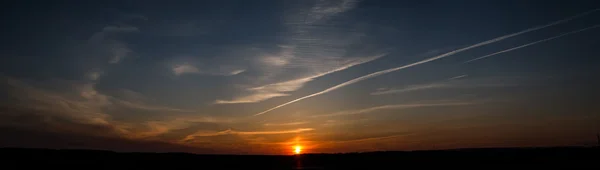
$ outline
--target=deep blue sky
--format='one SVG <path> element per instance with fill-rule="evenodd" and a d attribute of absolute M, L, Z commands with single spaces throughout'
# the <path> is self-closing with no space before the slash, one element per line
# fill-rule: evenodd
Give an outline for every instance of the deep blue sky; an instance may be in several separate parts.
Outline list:
<path fill-rule="evenodd" d="M 570 1 L 412 1 L 364 0 L 240 1 L 180 1 L 176 2 L 120 1 L 86 2 L 78 1 L 46 2 L 29 1 L 3 2 L 0 55 L 0 100 L 0 135 L 5 137 L 24 134 L 0 145 L 24 147 L 64 147 L 154 151 L 187 151 L 192 152 L 288 154 L 293 145 L 302 145 L 309 152 L 342 152 L 376 150 L 401 150 L 468 147 L 587 145 L 593 142 L 600 123 L 599 108 L 593 103 L 599 94 L 599 36 L 600 2 L 592 0 Z M 480 46 L 472 46 L 478 43 L 555 22 L 568 19 Z M 529 43 L 533 44 L 481 59 L 467 61 Z M 30 141 L 52 135 L 55 142 L 39 143 Z M 455 50 L 460 52 L 434 60 L 426 60 Z M 69 140 L 86 142 L 66 144 Z M 533 43 L 548 38 L 552 40 Z"/>

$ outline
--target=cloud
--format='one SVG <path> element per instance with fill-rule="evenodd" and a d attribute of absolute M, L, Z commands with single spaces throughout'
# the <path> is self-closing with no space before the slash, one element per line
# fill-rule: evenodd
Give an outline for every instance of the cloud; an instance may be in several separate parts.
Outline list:
<path fill-rule="evenodd" d="M 187 73 L 199 73 L 200 71 L 194 66 L 187 64 L 181 64 L 183 65 L 178 65 L 173 67 L 172 70 L 174 74 L 179 76 L 180 75 Z"/>
<path fill-rule="evenodd" d="M 592 26 L 577 30 L 569 32 L 555 36 L 541 40 L 533 42 L 519 46 L 511 48 L 497 52 L 483 56 L 466 61 L 463 63 L 467 63 L 482 59 L 500 54 L 507 52 L 508 52 L 533 45 L 544 42 L 559 38 L 573 34 L 593 29 L 600 27 L 600 25 L 595 25 L 593 26 Z"/>
<path fill-rule="evenodd" d="M 287 123 L 269 123 L 263 124 L 266 126 L 287 126 L 300 125 L 308 123 L 309 122 L 291 122 Z"/>
<path fill-rule="evenodd" d="M 200 115 L 187 116 L 172 118 L 173 116 L 168 115 L 161 121 L 156 120 L 151 121 L 146 124 L 135 121 L 130 121 L 122 120 L 117 117 L 123 115 L 113 114 L 123 109 L 138 111 L 168 113 L 192 113 L 193 111 L 146 103 L 138 93 L 134 97 L 120 98 L 104 94 L 96 90 L 94 83 L 84 82 L 60 81 L 60 85 L 67 88 L 53 90 L 41 88 L 49 82 L 42 82 L 34 86 L 19 80 L 8 77 L 0 76 L 2 82 L 1 86 L 5 86 L 6 94 L 14 99 L 7 103 L 1 105 L 0 116 L 9 117 L 20 116 L 18 117 L 28 116 L 41 121 L 31 123 L 44 125 L 46 130 L 61 129 L 73 129 L 79 131 L 86 130 L 78 128 L 85 127 L 101 127 L 109 130 L 116 135 L 120 137 L 131 138 L 138 138 L 161 134 L 177 128 L 183 128 L 199 122 L 226 122 L 229 120 L 222 120 Z M 32 125 L 17 124 L 15 125 L 0 121 L 1 125 L 20 126 L 30 126 Z M 105 130 L 102 132 L 87 132 L 90 133 L 110 133 Z M 13 111 L 6 112 L 6 108 L 12 108 Z M 70 122 L 68 125 L 63 122 Z"/>
<path fill-rule="evenodd" d="M 210 75 L 223 76 L 232 76 L 240 74 L 246 72 L 246 69 L 237 69 L 233 67 L 220 67 L 219 69 L 215 70 L 202 70 L 201 69 L 200 74 Z"/>
<path fill-rule="evenodd" d="M 96 71 L 94 72 L 92 72 L 87 75 L 88 78 L 93 81 L 98 80 L 102 74 L 102 72 Z"/>
<path fill-rule="evenodd" d="M 106 51 L 106 53 L 110 54 L 108 63 L 115 64 L 121 61 L 131 53 L 133 52 L 128 46 L 125 42 L 118 40 L 115 36 L 121 33 L 128 33 L 139 32 L 139 29 L 137 27 L 131 26 L 124 24 L 117 25 L 109 25 L 102 28 L 102 30 L 95 33 L 91 36 L 88 42 L 94 48 L 98 48 L 102 49 Z M 128 21 L 132 19 L 127 19 L 123 21 Z"/>
<path fill-rule="evenodd" d="M 254 103 L 260 101 L 266 100 L 271 98 L 284 96 L 288 96 L 290 94 L 276 93 L 259 93 L 261 94 L 256 94 L 247 96 L 239 97 L 233 100 L 217 100 L 216 99 L 215 104 L 230 104 L 249 103 Z"/>
<path fill-rule="evenodd" d="M 391 135 L 375 137 L 369 137 L 357 139 L 348 140 L 330 141 L 332 143 L 350 143 L 361 142 L 372 141 L 383 140 L 396 138 L 400 137 L 404 137 L 408 135 L 409 134 L 401 134 L 399 135 Z"/>
<path fill-rule="evenodd" d="M 311 131 L 315 130 L 311 128 L 300 128 L 298 129 L 290 130 L 272 131 L 245 131 L 247 132 L 233 131 L 230 130 L 226 133 L 231 134 L 250 135 L 268 135 L 281 134 L 298 133 L 310 131 Z"/>
<path fill-rule="evenodd" d="M 327 120 L 323 123 L 320 125 L 325 126 L 346 126 L 354 124 L 362 124 L 367 123 L 372 119 L 364 118 L 360 118 L 358 119 L 353 119 L 351 120 L 347 119 L 341 120 L 337 120 L 333 119 Z"/>
<path fill-rule="evenodd" d="M 135 91 L 127 89 L 119 89 L 118 91 L 119 93 L 115 95 L 118 96 L 118 97 L 128 101 L 140 102 L 144 102 L 148 100 L 150 100 L 150 98 L 146 96 L 145 95 Z"/>
<path fill-rule="evenodd" d="M 103 95 L 94 90 L 92 84 L 75 85 L 76 95 L 69 96 L 58 92 L 53 92 L 40 89 L 18 80 L 7 77 L 2 77 L 9 88 L 4 90 L 7 90 L 9 95 L 17 99 L 12 107 L 20 108 L 46 114 L 45 116 L 51 116 L 63 118 L 76 123 L 98 125 L 108 125 L 111 117 L 107 114 L 102 112 L 102 107 L 110 104 L 110 101 Z M 78 97 L 83 98 L 83 100 L 77 100 Z"/>
<path fill-rule="evenodd" d="M 171 132 L 188 128 L 192 127 L 199 124 L 208 124 L 227 123 L 231 123 L 233 120 L 225 119 L 217 119 L 212 117 L 199 115 L 191 115 L 187 116 L 171 116 L 159 121 L 151 121 L 145 122 L 141 124 L 141 130 L 136 131 L 135 133 L 130 133 L 128 137 L 133 138 L 146 138 L 157 137 Z"/>
<path fill-rule="evenodd" d="M 438 88 L 447 86 L 447 84 L 426 84 L 424 85 L 420 85 L 410 86 L 405 88 L 399 89 L 392 89 L 382 90 L 371 93 L 369 94 L 374 95 L 382 95 L 387 94 L 400 93 L 413 91 L 429 89 L 436 88 Z"/>
<path fill-rule="evenodd" d="M 192 140 L 197 137 L 209 137 L 213 136 L 230 135 L 234 134 L 235 135 L 272 135 L 283 134 L 300 133 L 305 132 L 312 131 L 315 129 L 309 128 L 301 128 L 297 129 L 289 130 L 269 131 L 236 131 L 229 129 L 224 131 L 216 132 L 211 132 L 201 131 L 187 136 L 181 141 L 187 141 Z"/>
<path fill-rule="evenodd" d="M 285 96 L 289 96 L 288 92 L 292 92 L 297 90 L 304 86 L 308 82 L 312 81 L 317 78 L 333 73 L 347 69 L 352 67 L 358 65 L 375 60 L 386 55 L 384 54 L 377 55 L 368 57 L 352 59 L 347 60 L 344 65 L 321 72 L 319 72 L 309 76 L 277 83 L 269 84 L 257 87 L 246 89 L 252 94 L 249 95 L 237 97 L 232 100 L 218 100 L 214 103 L 219 104 L 224 104 L 247 103 L 253 103 L 263 101 L 271 98 Z"/>
<path fill-rule="evenodd" d="M 307 82 L 313 80 L 309 78 L 303 78 L 289 81 L 266 85 L 264 86 L 247 89 L 249 91 L 254 94 L 237 97 L 232 100 L 218 100 L 214 103 L 219 104 L 227 104 L 248 103 L 253 103 L 263 101 L 271 98 L 285 96 L 290 96 L 284 92 L 294 91 L 300 88 Z"/>
<path fill-rule="evenodd" d="M 383 52 L 374 50 L 370 48 L 362 48 L 363 51 L 355 51 L 352 46 L 364 43 L 363 34 L 360 30 L 347 31 L 348 25 L 336 25 L 336 23 L 320 23 L 339 16 L 357 6 L 355 0 L 335 0 L 333 1 L 318 1 L 308 7 L 303 4 L 296 6 L 297 4 L 291 5 L 292 11 L 283 16 L 284 22 L 281 43 L 277 44 L 276 50 L 261 52 L 254 61 L 256 65 L 254 71 L 259 75 L 252 78 L 251 82 L 238 85 L 242 92 L 227 99 L 218 99 L 213 103 L 218 104 L 253 103 L 260 102 L 276 97 L 289 96 L 291 92 L 301 89 L 305 84 L 323 76 L 378 59 L 386 54 Z M 328 25 L 323 28 L 323 24 Z"/>
<path fill-rule="evenodd" d="M 230 76 L 237 75 L 246 71 L 245 69 L 238 69 L 231 67 L 222 67 L 216 70 L 202 70 L 195 66 L 190 64 L 181 64 L 177 65 L 174 65 L 172 68 L 173 73 L 178 76 L 184 74 L 198 74 L 211 75 L 226 76 Z"/>
<path fill-rule="evenodd" d="M 290 62 L 289 59 L 290 56 L 285 56 L 285 55 L 280 57 L 278 56 L 265 56 L 261 58 L 261 62 L 265 63 L 266 65 L 273 66 L 284 66 L 288 64 Z"/>
<path fill-rule="evenodd" d="M 246 71 L 245 69 L 237 69 L 239 70 L 234 70 L 228 73 L 230 74 L 227 75 L 236 75 L 242 73 Z"/>
<path fill-rule="evenodd" d="M 194 111 L 173 108 L 161 106 L 148 105 L 143 103 L 138 102 L 134 102 L 122 100 L 117 100 L 117 104 L 130 108 L 142 110 L 154 111 L 165 112 L 181 112 L 190 113 Z"/>
<path fill-rule="evenodd" d="M 113 42 L 109 44 L 108 44 L 110 51 L 111 52 L 113 56 L 112 57 L 109 61 L 109 63 L 113 64 L 118 63 L 124 58 L 128 56 L 132 51 L 131 49 L 127 47 L 128 46 L 123 43 L 119 42 Z"/>
<path fill-rule="evenodd" d="M 253 116 L 258 116 L 284 106 L 306 99 L 324 94 L 355 83 L 371 78 L 375 77 L 392 72 L 415 66 L 433 61 L 449 56 L 453 55 L 457 53 L 481 46 L 487 45 L 493 43 L 509 38 L 537 30 L 571 21 L 571 20 L 585 16 L 600 9 L 597 9 L 586 12 L 564 19 L 560 20 L 547 24 L 529 28 L 525 30 L 510 34 L 502 36 L 489 40 L 475 44 L 440 55 L 423 60 L 417 62 L 394 68 L 392 68 L 376 72 L 356 78 L 346 82 L 337 85 L 326 89 L 322 91 L 298 98 L 293 100 L 276 106 L 256 114 Z"/>
<path fill-rule="evenodd" d="M 109 58 L 107 63 L 114 64 L 118 63 L 121 61 L 125 58 L 129 56 L 133 51 L 129 48 L 127 44 L 121 41 L 111 38 L 107 38 L 105 37 L 103 32 L 102 32 L 95 34 L 89 41 L 89 45 L 92 49 L 96 49 L 102 51 L 102 53 L 108 55 L 106 56 L 101 56 L 104 57 Z"/>
<path fill-rule="evenodd" d="M 510 87 L 519 85 L 519 81 L 517 77 L 501 77 L 481 78 L 467 79 L 463 80 L 459 80 L 455 77 L 454 77 L 442 82 L 434 83 L 423 84 L 413 85 L 407 87 L 401 88 L 395 88 L 380 90 L 370 93 L 372 95 L 383 95 L 404 93 L 416 91 L 432 89 L 449 88 L 468 88 L 497 87 Z M 461 76 L 466 78 L 466 75 Z M 456 77 L 461 77 L 460 75 Z"/>
<path fill-rule="evenodd" d="M 449 79 L 449 80 L 453 80 L 463 78 L 469 76 L 467 75 L 459 75 L 461 76 L 456 76 Z"/>
<path fill-rule="evenodd" d="M 451 85 L 452 84 L 446 83 L 433 83 L 429 84 L 415 85 L 403 88 L 397 89 L 382 88 L 378 88 L 376 92 L 369 93 L 372 95 L 381 95 L 388 94 L 401 93 L 415 91 L 428 89 L 439 88 L 447 87 Z M 457 76 L 447 79 L 450 80 L 454 80 L 466 77 L 469 75 L 459 75 L 461 76 Z"/>
<path fill-rule="evenodd" d="M 386 105 L 373 107 L 364 109 L 343 111 L 335 113 L 330 114 L 318 115 L 312 116 L 315 117 L 324 117 L 339 116 L 348 115 L 361 114 L 368 113 L 380 110 L 402 109 L 413 108 L 428 107 L 432 107 L 453 106 L 470 105 L 474 103 L 466 102 L 449 102 L 445 103 L 422 103 L 408 104 Z"/>
<path fill-rule="evenodd" d="M 342 13 L 354 8 L 357 4 L 357 0 L 332 0 L 328 1 L 324 0 L 319 0 L 316 5 L 311 8 L 308 16 L 305 21 L 307 23 L 312 23 L 317 21 L 324 20 L 337 14 Z"/>

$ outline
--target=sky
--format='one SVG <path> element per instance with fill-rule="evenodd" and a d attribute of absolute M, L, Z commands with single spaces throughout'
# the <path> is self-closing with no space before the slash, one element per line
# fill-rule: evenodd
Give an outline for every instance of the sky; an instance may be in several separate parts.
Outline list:
<path fill-rule="evenodd" d="M 592 0 L 568 1 L 541 1 L 519 0 L 493 1 L 448 1 L 436 0 L 414 1 L 361 0 L 231 0 L 183 2 L 178 1 L 160 2 L 126 0 L 99 2 L 66 1 L 61 3 L 31 1 L 3 2 L 0 55 L 0 147 L 64 148 L 154 152 L 182 152 L 224 154 L 292 154 L 295 146 L 301 146 L 304 153 L 325 153 L 494 147 L 583 146 L 595 145 L 600 126 L 600 108 L 595 101 L 600 97 L 600 50 L 600 2 Z"/>

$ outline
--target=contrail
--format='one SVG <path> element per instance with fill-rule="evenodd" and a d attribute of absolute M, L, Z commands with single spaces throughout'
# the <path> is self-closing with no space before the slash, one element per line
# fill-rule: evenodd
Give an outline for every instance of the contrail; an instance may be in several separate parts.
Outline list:
<path fill-rule="evenodd" d="M 518 32 L 506 35 L 489 40 L 479 43 L 460 49 L 455 50 L 447 53 L 406 65 L 376 72 L 363 76 L 348 81 L 326 89 L 322 91 L 305 96 L 282 104 L 256 114 L 254 116 L 260 115 L 276 109 L 302 100 L 323 94 L 340 88 L 349 85 L 374 77 L 385 74 L 395 71 L 429 62 L 455 54 L 464 51 L 481 46 L 496 42 L 505 39 L 516 36 L 548 27 L 567 22 L 587 15 L 596 11 L 600 10 L 600 8 L 596 8 L 596 9 L 585 12 L 560 20 L 547 24 L 538 26 L 531 28 Z"/>
<path fill-rule="evenodd" d="M 469 76 L 465 74 L 465 75 L 456 76 L 448 79 L 449 80 L 453 80 L 463 78 Z"/>
<path fill-rule="evenodd" d="M 588 30 L 593 29 L 600 27 L 600 25 L 596 25 L 574 31 L 572 31 L 567 33 L 561 34 L 557 36 L 552 37 L 537 41 L 519 46 L 508 49 L 490 54 L 480 57 L 466 61 L 463 63 L 467 63 L 478 60 L 493 56 L 499 54 L 515 50 L 529 46 L 548 41 L 559 38 L 565 36 L 581 32 Z"/>

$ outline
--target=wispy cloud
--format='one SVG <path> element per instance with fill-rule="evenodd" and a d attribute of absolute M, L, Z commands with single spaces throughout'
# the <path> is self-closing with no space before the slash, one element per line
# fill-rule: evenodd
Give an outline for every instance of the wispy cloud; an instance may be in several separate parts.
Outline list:
<path fill-rule="evenodd" d="M 312 81 L 317 78 L 333 73 L 347 69 L 352 67 L 358 65 L 375 60 L 385 55 L 386 54 L 381 54 L 373 56 L 362 58 L 353 59 L 346 64 L 336 68 L 322 72 L 311 75 L 307 77 L 300 78 L 282 82 L 275 83 L 247 89 L 251 94 L 249 95 L 237 97 L 232 100 L 218 100 L 214 103 L 219 104 L 224 104 L 247 103 L 253 103 L 263 101 L 271 98 L 285 96 L 289 96 L 288 92 L 296 91 L 302 87 L 308 82 Z"/>
<path fill-rule="evenodd" d="M 192 140 L 197 137 L 209 137 L 213 136 L 230 135 L 234 134 L 235 135 L 271 135 L 284 134 L 299 133 L 311 131 L 316 130 L 312 128 L 300 128 L 298 129 L 287 130 L 269 131 L 236 131 L 229 129 L 224 131 L 216 132 L 211 132 L 201 131 L 187 136 L 181 141 L 187 141 Z"/>
<path fill-rule="evenodd" d="M 178 65 L 173 67 L 172 70 L 175 75 L 181 75 L 187 73 L 198 73 L 200 72 L 199 69 L 194 66 L 187 64 L 181 64 L 183 65 Z"/>
<path fill-rule="evenodd" d="M 281 134 L 298 133 L 310 131 L 316 130 L 312 128 L 298 128 L 300 129 L 289 130 L 271 131 L 232 131 L 227 132 L 231 134 L 250 135 L 266 135 Z"/>
<path fill-rule="evenodd" d="M 128 46 L 123 43 L 119 42 L 113 42 L 109 44 L 110 51 L 113 55 L 109 62 L 113 64 L 118 63 L 131 53 L 132 51 Z"/>
<path fill-rule="evenodd" d="M 377 91 L 370 93 L 370 95 L 380 95 L 391 94 L 409 92 L 421 90 L 431 89 L 438 88 L 442 88 L 451 86 L 455 86 L 456 85 L 449 82 L 441 82 L 439 83 L 434 83 L 424 84 L 414 85 L 402 88 L 378 88 Z M 457 76 L 449 78 L 448 80 L 454 80 L 463 78 L 469 76 L 467 75 L 459 75 L 461 76 Z"/>
<path fill-rule="evenodd" d="M 215 104 L 230 104 L 249 103 L 254 103 L 259 101 L 263 101 L 271 98 L 284 96 L 288 96 L 290 94 L 278 93 L 261 93 L 257 94 L 254 94 L 252 95 L 235 98 L 234 100 L 217 100 L 216 99 Z"/>
<path fill-rule="evenodd" d="M 95 48 L 102 48 L 108 52 L 111 56 L 108 62 L 112 64 L 119 63 L 121 61 L 131 53 L 133 52 L 128 46 L 125 42 L 116 39 L 114 35 L 118 35 L 121 33 L 126 33 L 139 32 L 139 29 L 137 27 L 126 25 L 107 25 L 100 31 L 93 34 L 87 42 Z"/>
<path fill-rule="evenodd" d="M 306 23 L 310 23 L 326 19 L 329 17 L 336 15 L 336 14 L 344 12 L 354 8 L 356 5 L 358 1 L 356 0 L 335 0 L 331 1 L 319 0 L 316 5 L 310 9 L 310 12 L 308 16 L 305 21 Z"/>
<path fill-rule="evenodd" d="M 95 72 L 91 72 L 87 74 L 87 76 L 90 80 L 94 81 L 99 79 L 102 74 L 102 72 L 98 71 L 93 71 Z"/>
<path fill-rule="evenodd" d="M 457 76 L 450 78 L 449 79 L 449 80 L 453 80 L 463 78 L 469 76 L 467 75 L 459 75 L 461 76 Z"/>
<path fill-rule="evenodd" d="M 289 126 L 300 125 L 308 123 L 309 122 L 303 121 L 301 122 L 297 122 L 281 123 L 269 123 L 263 124 L 266 126 Z"/>
<path fill-rule="evenodd" d="M 513 87 L 525 82 L 520 82 L 517 77 L 498 77 L 476 78 L 461 80 L 455 77 L 443 81 L 434 83 L 420 84 L 399 88 L 386 88 L 382 90 L 378 89 L 378 90 L 369 94 L 374 95 L 383 95 L 404 93 L 424 90 L 445 88 L 446 89 L 453 88 L 451 89 L 461 88 L 465 89 L 476 88 L 483 88 L 506 87 Z M 466 78 L 466 75 L 461 76 Z M 461 77 L 460 75 L 456 77 Z"/>
<path fill-rule="evenodd" d="M 283 16 L 285 30 L 282 34 L 282 41 L 275 52 L 270 51 L 258 56 L 256 60 L 258 75 L 252 83 L 238 86 L 243 87 L 241 94 L 227 99 L 217 99 L 214 104 L 254 103 L 264 101 L 276 97 L 289 96 L 291 92 L 301 89 L 305 84 L 323 76 L 375 60 L 384 55 L 382 51 L 372 51 L 356 53 L 349 53 L 348 50 L 353 44 L 360 43 L 363 35 L 360 31 L 348 31 L 335 23 L 325 22 L 335 17 L 339 17 L 356 6 L 357 1 L 351 0 L 336 0 L 332 1 L 318 1 L 307 8 L 304 3 L 290 5 L 294 12 L 290 12 Z"/>
<path fill-rule="evenodd" d="M 433 61 L 462 52 L 463 51 L 497 42 L 502 40 L 516 36 L 548 27 L 564 23 L 572 20 L 578 18 L 585 16 L 600 9 L 595 9 L 590 11 L 589 11 L 570 17 L 547 24 L 529 28 L 525 30 L 510 34 L 502 36 L 489 40 L 475 44 L 440 55 L 430 58 L 413 63 L 398 67 L 384 70 L 376 72 L 356 78 L 346 82 L 337 85 L 326 89 L 322 91 L 298 98 L 258 113 L 253 116 L 255 116 L 263 114 L 284 106 L 306 99 L 324 94 L 338 89 L 358 82 L 392 72 L 415 66 Z"/>
<path fill-rule="evenodd" d="M 174 65 L 172 68 L 173 73 L 178 76 L 184 74 L 199 74 L 212 75 L 231 76 L 236 75 L 242 73 L 246 71 L 245 69 L 225 69 L 209 71 L 210 70 L 201 70 L 195 66 L 194 66 L 190 64 L 181 64 L 177 65 Z"/>
<path fill-rule="evenodd" d="M 45 116 L 54 116 L 63 118 L 77 123 L 99 125 L 107 125 L 111 116 L 101 111 L 101 108 L 111 103 L 106 96 L 98 93 L 91 84 L 78 85 L 74 86 L 77 93 L 84 100 L 75 100 L 76 96 L 68 96 L 64 94 L 49 91 L 37 88 L 19 80 L 8 77 L 0 77 L 10 87 L 8 94 L 18 100 L 15 107 L 22 107 L 46 114 Z"/>
<path fill-rule="evenodd" d="M 189 113 L 193 112 L 193 111 L 181 109 L 167 107 L 161 106 L 157 106 L 149 105 L 142 103 L 132 102 L 130 101 L 118 100 L 117 104 L 130 108 L 136 109 L 153 111 L 166 112 L 185 112 Z"/>
<path fill-rule="evenodd" d="M 238 70 L 234 70 L 228 73 L 230 74 L 227 75 L 236 75 L 242 73 L 246 71 L 245 69 L 236 69 Z"/>
<path fill-rule="evenodd" d="M 284 66 L 290 63 L 289 59 L 290 61 L 291 53 L 290 55 L 272 56 L 265 56 L 260 58 L 261 62 L 265 63 L 266 65 L 275 66 Z"/>
<path fill-rule="evenodd" d="M 408 136 L 408 134 L 402 134 L 398 135 L 391 135 L 375 137 L 371 137 L 356 139 L 348 140 L 334 141 L 330 141 L 326 143 L 352 143 L 372 141 L 384 140 L 396 138 Z"/>
<path fill-rule="evenodd" d="M 199 115 L 194 115 L 184 116 L 176 116 L 165 118 L 165 120 L 155 121 L 150 121 L 138 124 L 136 125 L 141 127 L 142 130 L 138 130 L 128 134 L 129 135 L 125 137 L 134 138 L 147 138 L 156 137 L 160 135 L 166 134 L 173 131 L 189 128 L 196 124 L 201 123 L 205 124 L 208 123 L 214 124 L 219 123 L 231 123 L 233 120 L 225 119 L 217 119 L 212 117 Z M 137 126 L 135 125 L 128 125 L 131 126 Z M 127 128 L 131 130 L 131 127 Z"/>
<path fill-rule="evenodd" d="M 55 90 L 44 89 L 40 87 L 43 82 L 34 86 L 19 80 L 8 77 L 0 76 L 1 85 L 8 85 L 9 89 L 7 94 L 17 100 L 10 104 L 4 105 L 20 110 L 20 112 L 10 114 L 21 114 L 25 116 L 41 117 L 43 122 L 34 122 L 36 123 L 48 123 L 47 131 L 56 128 L 66 128 L 59 123 L 55 122 L 55 120 L 67 121 L 73 123 L 73 126 L 103 126 L 113 131 L 105 132 L 123 137 L 130 138 L 147 137 L 160 134 L 171 130 L 188 126 L 195 122 L 220 122 L 227 121 L 199 115 L 180 117 L 170 120 L 169 119 L 162 121 L 154 120 L 152 124 L 143 125 L 142 123 L 122 120 L 118 120 L 120 115 L 112 113 L 126 109 L 128 112 L 133 110 L 138 111 L 166 113 L 191 113 L 192 111 L 153 104 L 146 103 L 139 99 L 141 96 L 133 97 L 121 98 L 108 95 L 96 90 L 95 84 L 87 81 L 81 82 L 64 81 L 54 80 L 70 88 Z M 78 127 L 65 127 L 77 129 Z"/>
<path fill-rule="evenodd" d="M 324 117 L 339 116 L 348 115 L 361 114 L 368 113 L 380 110 L 404 109 L 410 108 L 431 107 L 453 106 L 468 105 L 474 104 L 475 103 L 467 102 L 444 102 L 440 103 L 422 103 L 408 104 L 386 105 L 373 107 L 364 109 L 343 111 L 329 114 L 317 115 L 311 117 Z"/>
<path fill-rule="evenodd" d="M 540 43 L 563 37 L 566 36 L 593 29 L 600 27 L 600 25 L 595 25 L 593 26 L 592 26 L 577 30 L 569 32 L 555 36 L 537 41 L 529 43 L 519 46 L 511 48 L 497 52 L 483 56 L 473 59 L 466 61 L 463 63 L 467 63 L 475 61 L 489 57 L 504 53 L 523 48 Z"/>
<path fill-rule="evenodd" d="M 429 89 L 436 88 L 444 87 L 448 85 L 446 84 L 426 84 L 422 85 L 418 85 L 410 86 L 405 88 L 397 89 L 392 89 L 382 90 L 370 93 L 372 95 L 380 95 L 398 93 L 409 92 L 413 91 Z"/>

